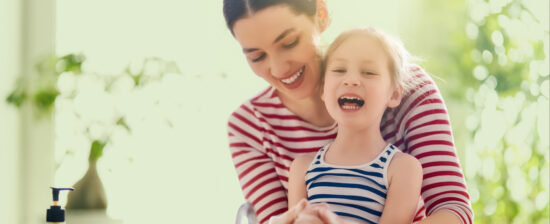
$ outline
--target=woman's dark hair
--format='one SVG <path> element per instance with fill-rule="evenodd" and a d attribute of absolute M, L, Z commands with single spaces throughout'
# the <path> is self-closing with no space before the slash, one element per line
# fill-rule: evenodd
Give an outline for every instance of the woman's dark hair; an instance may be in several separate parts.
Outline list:
<path fill-rule="evenodd" d="M 236 21 L 246 16 L 251 15 L 263 9 L 267 8 L 271 6 L 283 4 L 289 6 L 295 13 L 300 14 L 304 14 L 311 17 L 315 16 L 316 10 L 316 0 L 223 0 L 223 11 L 227 26 L 233 34 L 233 26 Z"/>

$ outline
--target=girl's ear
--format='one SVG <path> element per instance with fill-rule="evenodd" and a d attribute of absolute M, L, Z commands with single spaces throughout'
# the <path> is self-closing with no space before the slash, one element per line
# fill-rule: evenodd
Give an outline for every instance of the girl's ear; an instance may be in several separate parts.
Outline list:
<path fill-rule="evenodd" d="M 397 107 L 401 102 L 403 95 L 403 86 L 400 86 L 396 88 L 393 88 L 392 94 L 387 105 L 388 107 L 393 108 Z"/>
<path fill-rule="evenodd" d="M 325 0 L 317 0 L 317 2 L 316 17 L 319 30 L 321 33 L 326 30 L 330 23 L 330 16 L 329 16 L 327 7 L 326 2 Z"/>

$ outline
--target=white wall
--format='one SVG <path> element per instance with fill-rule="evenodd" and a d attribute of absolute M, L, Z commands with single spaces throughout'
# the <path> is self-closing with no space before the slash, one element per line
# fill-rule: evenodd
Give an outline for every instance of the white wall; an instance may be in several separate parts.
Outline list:
<path fill-rule="evenodd" d="M 19 223 L 18 218 L 18 180 L 18 153 L 19 143 L 18 138 L 19 130 L 18 126 L 19 118 L 16 109 L 6 104 L 5 99 L 11 90 L 17 76 L 20 72 L 20 53 L 19 48 L 21 43 L 20 26 L 20 13 L 21 5 L 19 0 L 4 0 L 0 2 L 0 68 L 0 177 L 1 181 L 0 188 L 0 197 L 3 201 L 0 205 L 0 216 L 5 223 Z"/>
<path fill-rule="evenodd" d="M 28 0 L 24 1 L 16 0 L 5 0 L 0 2 L 0 128 L 0 197 L 3 201 L 0 207 L 0 217 L 2 217 L 2 223 L 43 223 L 45 219 L 45 212 L 51 202 L 51 195 L 49 187 L 53 184 L 53 173 L 54 169 L 53 156 L 53 123 L 51 119 L 42 121 L 36 121 L 30 108 L 19 110 L 5 103 L 6 98 L 13 88 L 17 77 L 33 74 L 35 61 L 42 56 L 53 53 L 55 48 L 55 0 Z"/>
<path fill-rule="evenodd" d="M 45 223 L 46 211 L 52 203 L 52 198 L 50 186 L 53 186 L 53 179 L 55 167 L 54 160 L 54 130 L 53 119 L 49 116 L 38 118 L 33 108 L 27 105 L 20 110 L 20 132 L 19 165 L 20 193 L 21 211 L 19 211 L 20 223 L 30 224 L 39 223 Z M 21 33 L 20 37 L 21 71 L 20 76 L 32 77 L 36 75 L 35 64 L 45 57 L 52 55 L 55 51 L 55 0 L 24 0 L 21 5 Z M 31 81 L 30 89 L 35 88 Z"/>

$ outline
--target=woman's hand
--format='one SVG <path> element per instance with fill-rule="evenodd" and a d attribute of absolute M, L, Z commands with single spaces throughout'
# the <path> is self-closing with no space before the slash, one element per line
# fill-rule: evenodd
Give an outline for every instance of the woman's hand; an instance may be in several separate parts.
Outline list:
<path fill-rule="evenodd" d="M 298 216 L 308 205 L 307 200 L 303 199 L 302 199 L 293 207 L 286 212 L 282 214 L 281 215 L 271 219 L 269 223 L 272 224 L 293 224 Z"/>
<path fill-rule="evenodd" d="M 326 224 L 356 224 L 353 222 L 344 220 L 333 212 L 328 209 L 328 205 L 326 204 L 319 204 L 319 206 L 317 209 L 317 213 L 320 219 Z"/>
<path fill-rule="evenodd" d="M 328 210 L 328 206 L 325 204 L 312 204 L 314 205 L 307 204 L 307 205 L 298 215 L 295 220 L 293 224 L 330 224 L 325 222 L 321 219 L 319 211 L 324 208 Z"/>
<path fill-rule="evenodd" d="M 281 215 L 270 220 L 270 224 L 330 224 L 322 221 L 320 217 L 319 211 L 323 208 L 328 209 L 328 206 L 326 204 L 320 205 L 319 204 L 311 205 L 308 203 L 306 199 L 302 199 L 294 206 L 286 212 Z"/>
<path fill-rule="evenodd" d="M 350 222 L 343 219 L 330 210 L 327 204 L 314 204 L 312 205 L 308 204 L 307 200 L 303 199 L 298 202 L 298 204 L 281 215 L 271 220 L 270 224 L 355 224 L 352 222 Z"/>

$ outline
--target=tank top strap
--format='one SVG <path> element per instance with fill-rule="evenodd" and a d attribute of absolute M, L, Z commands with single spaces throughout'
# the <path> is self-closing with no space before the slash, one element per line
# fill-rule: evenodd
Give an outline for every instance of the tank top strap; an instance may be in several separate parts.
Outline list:
<path fill-rule="evenodd" d="M 318 150 L 308 169 L 308 171 L 317 167 L 321 166 L 322 164 L 322 162 L 321 161 L 328 148 L 330 145 L 330 143 L 326 145 Z"/>

